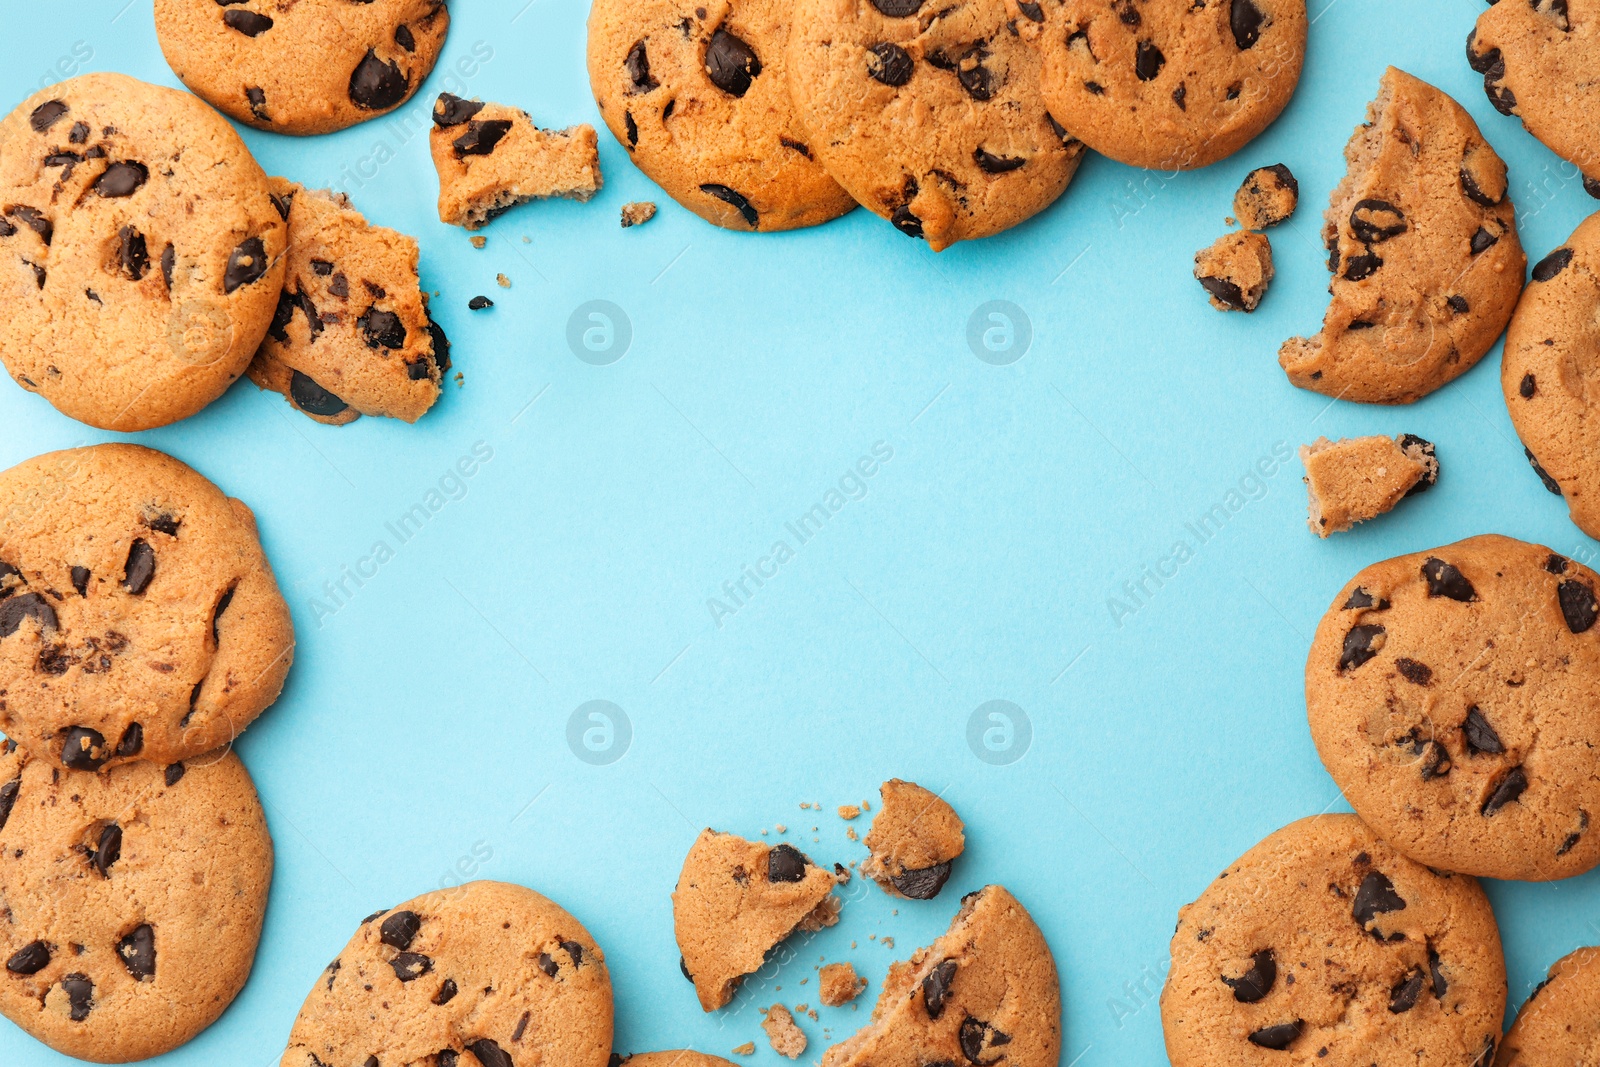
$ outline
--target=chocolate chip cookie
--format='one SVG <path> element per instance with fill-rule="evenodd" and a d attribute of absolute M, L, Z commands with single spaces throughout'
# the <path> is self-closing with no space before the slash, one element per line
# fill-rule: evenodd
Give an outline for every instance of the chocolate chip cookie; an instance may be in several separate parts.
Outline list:
<path fill-rule="evenodd" d="M 0 332 L 0 356 L 14 380 L 72 417 L 103 429 L 131 432 L 165 425 L 193 414 L 218 397 L 243 372 L 270 323 L 282 280 L 287 226 L 271 200 L 266 176 L 228 122 L 193 96 L 114 74 L 89 74 L 36 93 L 0 122 L 0 302 L 7 310 Z"/>
<path fill-rule="evenodd" d="M 1589 832 L 1600 811 L 1600 780 L 1593 772 L 1592 741 L 1600 732 L 1600 575 L 1545 548 L 1498 536 L 1486 536 L 1368 566 L 1342 590 L 1316 632 L 1305 672 L 1310 731 L 1323 761 L 1355 811 L 1396 849 L 1429 867 L 1503 879 L 1546 880 L 1578 875 L 1600 863 L 1600 833 Z"/>
<path fill-rule="evenodd" d="M 1593 1062 L 1600 1053 L 1600 948 L 1581 948 L 1558 960 L 1549 970 L 1547 978 L 1531 994 L 1502 1043 L 1494 1067 L 1537 1067 L 1561 1064 L 1578 1065 Z"/>
<path fill-rule="evenodd" d="M 108 444 L 38 456 L 0 474 L 0 729 L 41 759 L 85 771 L 143 759 L 166 766 L 226 745 L 277 698 L 289 669 L 294 645 L 291 617 L 262 550 L 252 512 L 178 460 L 137 445 Z"/>
<path fill-rule="evenodd" d="M 443 371 L 449 368 L 448 341 L 431 318 L 418 276 L 418 247 L 415 238 L 367 222 L 342 194 L 307 190 L 295 183 L 274 178 L 274 197 L 290 206 L 290 237 L 285 285 L 269 332 L 248 371 L 257 386 L 284 394 L 295 408 L 320 422 L 342 426 L 364 415 L 393 417 L 414 424 L 439 397 Z"/>
<path fill-rule="evenodd" d="M 561 197 L 587 201 L 603 186 L 595 130 L 587 124 L 557 131 L 539 129 L 527 113 L 519 109 L 443 94 L 435 102 L 429 148 L 441 183 L 438 210 L 441 221 L 474 231 L 514 207 L 539 198 Z"/>
<path fill-rule="evenodd" d="M 796 932 L 813 932 L 838 922 L 840 903 L 832 892 L 840 876 L 813 863 L 802 852 L 787 844 L 770 846 L 707 829 L 699 835 L 687 856 L 672 896 L 675 931 L 685 975 L 694 983 L 700 1005 L 707 1013 L 728 1005 L 742 979 L 760 968 L 769 950 Z"/>
<path fill-rule="evenodd" d="M 154 13 L 159 42 L 170 67 L 191 90 L 238 121 L 283 134 L 320 134 L 342 129 L 393 110 L 411 97 L 431 72 L 444 43 L 450 19 L 443 0 L 235 0 L 155 0 Z"/>
<path fill-rule="evenodd" d="M 1218 0 L 1212 3 L 1172 0 L 1041 0 L 1017 5 L 1023 15 L 1041 24 L 1036 38 L 1043 55 L 1042 87 L 1045 106 L 1090 148 L 1126 164 L 1169 172 L 1206 166 L 1236 152 L 1268 127 L 1286 107 L 1299 81 L 1306 49 L 1307 17 L 1305 0 Z"/>
<path fill-rule="evenodd" d="M 951 806 L 939 796 L 914 783 L 892 779 L 881 786 L 882 804 L 864 841 L 871 856 L 860 865 L 862 874 L 874 880 L 890 895 L 919 900 L 935 898 L 950 877 L 953 861 L 964 851 L 964 824 Z"/>
<path fill-rule="evenodd" d="M 1270 239 L 1264 234 L 1246 230 L 1226 234 L 1195 255 L 1194 276 L 1206 292 L 1211 306 L 1221 311 L 1240 311 L 1251 313 L 1260 305 L 1275 275 Z"/>
<path fill-rule="evenodd" d="M 1024 221 L 1056 201 L 1072 179 L 1085 150 L 1048 111 L 1039 90 L 1039 56 L 1024 38 L 1006 0 L 797 0 L 788 43 L 789 83 L 807 147 L 856 200 L 912 237 L 925 239 L 936 252 L 958 241 L 990 236 Z"/>
<path fill-rule="evenodd" d="M 851 211 L 857 204 L 820 164 L 798 128 L 788 90 L 785 53 L 791 0 L 713 0 L 596 0 L 589 17 L 588 60 L 591 87 L 606 124 L 642 170 L 682 205 L 713 224 L 737 230 L 779 231 L 820 224 Z"/>
<path fill-rule="evenodd" d="M 1322 539 L 1391 511 L 1404 499 L 1420 494 L 1437 483 L 1440 468 L 1434 444 L 1415 435 L 1407 434 L 1394 438 L 1371 436 L 1333 441 L 1324 437 L 1300 449 L 1309 499 L 1309 526 Z"/>
<path fill-rule="evenodd" d="M 1471 877 L 1432 871 L 1398 854 L 1354 816 L 1340 814 L 1304 819 L 1272 834 L 1233 864 L 1193 903 L 1181 909 L 1160 1009 L 1171 1067 L 1206 1067 L 1282 1063 L 1353 1067 L 1489 1067 L 1500 1032 L 1506 997 L 1505 968 L 1497 925 L 1485 893 Z"/>
<path fill-rule="evenodd" d="M 1411 403 L 1465 373 L 1488 352 L 1506 326 L 1521 291 L 1526 261 L 1517 233 L 1505 166 L 1465 111 L 1445 93 L 1401 71 L 1389 67 L 1365 123 L 1345 149 L 1350 171 L 1332 195 L 1323 233 L 1330 255 L 1332 300 L 1319 335 L 1288 340 L 1280 349 L 1280 363 L 1295 386 L 1351 401 L 1388 404 Z"/>
<path fill-rule="evenodd" d="M 1242 183 L 1234 198 L 1234 211 L 1238 224 L 1245 230 L 1260 230 L 1276 226 L 1288 220 L 1298 208 L 1299 192 L 1298 181 L 1288 167 L 1281 163 L 1252 170 Z"/>
<path fill-rule="evenodd" d="M 508 1067 L 606 1067 L 613 1043 L 613 998 L 605 957 L 583 926 L 562 908 L 529 888 L 498 882 L 481 881 L 427 894 L 367 918 L 345 948 L 318 979 L 294 1024 L 280 1067 L 326 1067 L 361 1064 Z"/>
<path fill-rule="evenodd" d="M 1057 1067 L 1061 1049 L 1061 1007 L 1058 974 L 1048 944 L 1025 908 L 1002 886 L 989 886 L 966 896 L 948 932 L 907 960 L 893 963 L 867 1026 L 825 1052 L 821 1067 L 866 1067 L 873 1064 L 952 1064 L 993 1065 L 1002 1061 L 1010 1067 Z"/>
<path fill-rule="evenodd" d="M 1502 386 L 1512 421 L 1534 467 L 1550 491 L 1565 497 L 1573 521 L 1588 534 L 1600 537 L 1600 408 L 1591 408 L 1591 399 L 1600 404 L 1600 218 L 1600 214 L 1582 222 L 1567 242 L 1538 263 L 1508 328 L 1502 368 Z"/>
<path fill-rule="evenodd" d="M 0 746 L 0 961 L 0 1012 L 34 1037 L 66 1055 L 101 1062 L 124 1062 L 158 1056 L 188 1041 L 218 1018 L 247 982 L 260 933 L 272 874 L 273 848 L 253 782 L 236 755 L 220 751 L 168 766 L 142 761 L 98 775 L 66 769 L 29 755 L 9 741 Z"/>
<path fill-rule="evenodd" d="M 1483 77 L 1488 100 L 1503 114 L 1517 116 L 1532 134 L 1560 156 L 1576 165 L 1584 175 L 1585 189 L 1600 197 L 1600 4 L 1592 0 L 1530 0 L 1526 3 L 1496 4 L 1482 13 L 1467 43 L 1467 60 Z"/>

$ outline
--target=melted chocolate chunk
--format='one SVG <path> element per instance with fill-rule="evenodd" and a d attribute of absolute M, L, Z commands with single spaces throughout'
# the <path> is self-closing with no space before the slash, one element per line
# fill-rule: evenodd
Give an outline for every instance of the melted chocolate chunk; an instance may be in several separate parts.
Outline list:
<path fill-rule="evenodd" d="M 67 104 L 60 100 L 50 100 L 37 106 L 30 114 L 30 125 L 35 132 L 44 133 L 70 111 Z"/>
<path fill-rule="evenodd" d="M 1141 81 L 1152 81 L 1159 75 L 1166 62 L 1165 56 L 1154 43 L 1147 41 L 1138 41 L 1136 49 L 1135 70 L 1137 78 Z"/>
<path fill-rule="evenodd" d="M 383 943 L 402 951 L 409 949 L 420 928 L 421 919 L 416 913 L 409 911 L 398 911 L 387 917 L 380 927 L 380 936 Z"/>
<path fill-rule="evenodd" d="M 1474 705 L 1469 710 L 1462 727 L 1466 747 L 1470 756 L 1505 754 L 1506 749 L 1502 741 L 1479 707 Z"/>
<path fill-rule="evenodd" d="M 1016 170 L 1024 166 L 1028 160 L 1021 157 L 1005 157 L 994 154 L 980 147 L 974 150 L 974 161 L 983 172 L 990 174 L 1001 174 Z"/>
<path fill-rule="evenodd" d="M 1426 686 L 1430 684 L 1433 676 L 1432 669 L 1420 662 L 1406 657 L 1402 657 L 1396 660 L 1396 666 L 1401 675 L 1408 681 L 1419 686 Z"/>
<path fill-rule="evenodd" d="M 34 593 L 28 593 L 0 600 L 0 638 L 9 637 L 21 627 L 24 619 L 33 618 L 39 625 L 42 631 L 54 631 L 60 628 L 55 610 L 42 595 Z"/>
<path fill-rule="evenodd" d="M 154 552 L 150 545 L 143 538 L 137 538 L 132 542 L 126 562 L 122 584 L 132 595 L 142 595 L 147 589 L 154 575 L 156 567 L 156 560 Z"/>
<path fill-rule="evenodd" d="M 1530 450 L 1525 448 L 1525 454 L 1532 468 L 1539 477 L 1547 490 L 1554 495 L 1562 495 L 1563 492 L 1559 484 L 1542 466 Z"/>
<path fill-rule="evenodd" d="M 925 900 L 935 898 L 950 876 L 952 866 L 951 862 L 947 861 L 929 868 L 914 870 L 907 870 L 897 875 L 891 876 L 891 882 L 901 894 L 911 899 Z"/>
<path fill-rule="evenodd" d="M 760 60 L 748 43 L 724 29 L 719 28 L 714 33 L 706 49 L 704 62 L 707 75 L 719 89 L 737 98 L 742 98 L 749 90 L 755 78 L 761 74 L 763 68 Z"/>
<path fill-rule="evenodd" d="M 1339 665 L 1340 672 L 1358 669 L 1375 657 L 1386 641 L 1386 628 L 1376 624 L 1362 624 L 1354 627 L 1348 632 L 1343 644 Z"/>
<path fill-rule="evenodd" d="M 1537 264 L 1532 271 L 1532 280 L 1542 283 L 1550 281 L 1562 272 L 1571 262 L 1574 256 L 1574 250 L 1570 248 L 1561 248 L 1551 253 Z"/>
<path fill-rule="evenodd" d="M 1398 208 L 1386 201 L 1375 199 L 1363 199 L 1353 207 L 1349 220 L 1352 232 L 1358 241 L 1369 246 L 1385 242 L 1405 233 L 1409 228 L 1403 213 Z"/>
<path fill-rule="evenodd" d="M 468 129 L 453 141 L 453 146 L 457 155 L 461 157 L 491 154 L 499 143 L 511 130 L 513 124 L 508 120 L 473 120 L 468 125 Z"/>
<path fill-rule="evenodd" d="M 72 726 L 63 731 L 62 764 L 73 770 L 98 770 L 108 759 L 104 738 L 99 732 L 88 727 Z"/>
<path fill-rule="evenodd" d="M 1600 605 L 1593 590 L 1588 584 L 1575 580 L 1561 582 L 1558 588 L 1558 600 L 1567 625 L 1573 634 L 1582 634 L 1593 628 L 1600 615 Z"/>
<path fill-rule="evenodd" d="M 358 319 L 357 323 L 362 332 L 367 347 L 374 349 L 381 347 L 393 350 L 402 349 L 406 344 L 407 331 L 399 316 L 393 312 L 378 309 L 374 307 Z"/>
<path fill-rule="evenodd" d="M 352 73 L 349 84 L 348 93 L 350 99 L 356 106 L 367 110 L 380 111 L 389 109 L 399 104 L 409 91 L 409 81 L 396 63 L 381 61 L 372 49 L 368 49 L 364 57 Z"/>
<path fill-rule="evenodd" d="M 909 53 L 901 46 L 892 42 L 883 42 L 869 48 L 867 56 L 868 75 L 875 80 L 892 87 L 905 86 L 914 74 L 914 62 Z"/>
<path fill-rule="evenodd" d="M 1511 769 L 1498 781 L 1481 808 L 1481 814 L 1486 817 L 1494 815 L 1502 808 L 1518 799 L 1530 786 L 1524 769 L 1519 766 Z"/>
<path fill-rule="evenodd" d="M 871 0 L 873 6 L 882 14 L 889 17 L 908 17 L 916 13 L 922 6 L 924 0 Z"/>
<path fill-rule="evenodd" d="M 1414 1008 L 1423 991 L 1427 976 L 1421 968 L 1414 968 L 1408 976 L 1392 988 L 1388 1010 L 1393 1014 L 1401 1014 Z"/>
<path fill-rule="evenodd" d="M 69 1017 L 73 1022 L 80 1022 L 86 1019 L 92 1010 L 94 1003 L 93 999 L 94 985 L 89 976 L 79 973 L 66 975 L 61 982 L 61 987 L 68 997 Z"/>
<path fill-rule="evenodd" d="M 117 162 L 111 164 L 94 183 L 93 188 L 98 195 L 108 198 L 124 198 L 130 196 L 148 181 L 148 169 L 144 164 L 135 162 Z"/>
<path fill-rule="evenodd" d="M 6 970 L 13 974 L 26 976 L 36 974 L 50 963 L 52 953 L 50 948 L 43 940 L 35 940 L 17 951 L 6 962 Z"/>
<path fill-rule="evenodd" d="M 103 877 L 108 878 L 112 867 L 120 857 L 122 845 L 123 831 L 117 823 L 112 822 L 103 827 L 96 846 L 88 851 L 88 856 L 91 866 Z"/>
<path fill-rule="evenodd" d="M 1229 978 L 1224 976 L 1220 979 L 1233 990 L 1236 1001 L 1242 1003 L 1255 1003 L 1263 999 L 1273 988 L 1277 975 L 1277 967 L 1272 949 L 1263 949 L 1253 954 L 1251 968 L 1239 978 Z"/>
<path fill-rule="evenodd" d="M 433 1004 L 441 1006 L 447 1003 L 455 997 L 459 991 L 457 983 L 452 979 L 446 978 L 432 999 Z"/>
<path fill-rule="evenodd" d="M 926 975 L 920 985 L 925 1008 L 930 1019 L 937 1020 L 943 1012 L 950 991 L 950 987 L 959 967 L 955 960 L 943 960 Z"/>
<path fill-rule="evenodd" d="M 633 94 L 652 91 L 659 86 L 659 82 L 651 76 L 649 59 L 645 40 L 640 40 L 631 47 L 624 60 L 624 70 L 628 76 Z"/>
<path fill-rule="evenodd" d="M 255 38 L 273 27 L 275 21 L 270 17 L 246 10 L 229 10 L 224 13 L 223 20 L 227 26 L 250 38 Z"/>
<path fill-rule="evenodd" d="M 1231 0 L 1230 27 L 1237 46 L 1241 50 L 1249 50 L 1259 41 L 1261 30 L 1266 21 L 1263 12 L 1250 0 Z"/>
<path fill-rule="evenodd" d="M 263 241 L 257 237 L 251 237 L 242 242 L 230 255 L 224 274 L 224 291 L 229 294 L 246 285 L 256 282 L 267 272 L 269 265 Z"/>
<path fill-rule="evenodd" d="M 467 1047 L 476 1057 L 483 1067 L 514 1067 L 512 1058 L 492 1039 L 482 1038 L 469 1043 Z"/>
<path fill-rule="evenodd" d="M 124 276 L 135 281 L 142 280 L 148 270 L 150 263 L 145 237 L 131 226 L 122 226 L 119 231 L 119 265 Z"/>
<path fill-rule="evenodd" d="M 757 228 L 759 223 L 759 214 L 744 196 L 724 184 L 708 183 L 700 186 L 701 191 L 734 207 L 752 229 Z"/>
<path fill-rule="evenodd" d="M 117 946 L 118 955 L 131 976 L 138 981 L 142 981 L 153 978 L 156 972 L 156 954 L 153 928 L 148 924 L 142 924 L 119 940 Z"/>
<path fill-rule="evenodd" d="M 433 111 L 433 121 L 443 129 L 466 123 L 481 111 L 485 105 L 481 102 L 464 99 L 448 92 L 444 92 L 437 98 Z"/>
<path fill-rule="evenodd" d="M 403 983 L 408 983 L 431 972 L 433 967 L 432 960 L 421 954 L 409 952 L 399 952 L 391 962 L 391 967 L 398 979 Z"/>
<path fill-rule="evenodd" d="M 1357 587 L 1351 593 L 1344 606 L 1344 610 L 1368 609 L 1381 611 L 1389 609 L 1390 603 L 1385 599 L 1376 597 L 1363 588 Z"/>
<path fill-rule="evenodd" d="M 804 855 L 790 845 L 781 844 L 776 846 L 769 852 L 767 862 L 767 881 L 777 883 L 795 883 L 803 881 L 806 875 L 807 861 Z"/>
<path fill-rule="evenodd" d="M 296 405 L 310 414 L 325 417 L 333 417 L 339 415 L 348 409 L 348 404 L 338 397 L 324 389 L 308 376 L 295 369 L 291 375 L 290 396 Z"/>
<path fill-rule="evenodd" d="M 1430 598 L 1446 598 L 1460 602 L 1472 602 L 1477 600 L 1475 589 L 1470 581 L 1454 566 L 1436 557 L 1429 557 L 1422 566 L 1422 573 L 1428 584 L 1428 594 Z"/>
<path fill-rule="evenodd" d="M 1391 880 L 1379 871 L 1373 870 L 1366 874 L 1357 891 L 1353 902 L 1352 915 L 1356 922 L 1365 929 L 1377 915 L 1395 911 L 1404 910 L 1407 906 L 1405 900 L 1398 895 Z"/>

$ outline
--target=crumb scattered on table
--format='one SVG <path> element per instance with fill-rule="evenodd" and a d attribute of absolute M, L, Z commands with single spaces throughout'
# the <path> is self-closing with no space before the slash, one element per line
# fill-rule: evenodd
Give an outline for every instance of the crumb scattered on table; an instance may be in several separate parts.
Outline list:
<path fill-rule="evenodd" d="M 507 275 L 503 273 L 498 273 L 496 277 L 497 283 L 501 288 L 507 289 L 511 288 L 511 281 Z"/>
<path fill-rule="evenodd" d="M 839 818 L 846 821 L 851 821 L 861 816 L 862 810 L 859 806 L 853 805 L 843 805 L 838 808 L 838 814 Z"/>
<path fill-rule="evenodd" d="M 839 1007 L 855 999 L 866 987 L 866 981 L 858 976 L 850 962 L 842 962 L 827 965 L 821 969 L 819 981 L 821 1002 L 827 1007 Z"/>
<path fill-rule="evenodd" d="M 651 220 L 657 214 L 657 205 L 652 202 L 633 202 L 624 205 L 621 211 L 621 227 L 628 228 L 643 224 Z"/>
<path fill-rule="evenodd" d="M 736 1047 L 731 1050 L 732 1054 L 736 1055 L 745 1056 L 752 1055 L 755 1051 L 755 1043 L 752 1041 L 748 1041 L 743 1044 Z"/>
<path fill-rule="evenodd" d="M 774 1004 L 764 1012 L 762 1026 L 774 1051 L 790 1059 L 796 1059 L 803 1054 L 807 1046 L 807 1039 L 804 1033 L 795 1022 L 789 1010 L 781 1004 Z"/>
<path fill-rule="evenodd" d="M 470 237 L 470 241 L 474 248 L 481 250 L 486 247 L 488 240 L 486 236 L 480 235 Z"/>

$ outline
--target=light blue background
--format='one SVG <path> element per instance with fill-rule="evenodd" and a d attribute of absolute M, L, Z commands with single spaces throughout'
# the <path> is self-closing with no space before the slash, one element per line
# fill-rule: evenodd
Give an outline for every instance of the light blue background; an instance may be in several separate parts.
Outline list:
<path fill-rule="evenodd" d="M 263 943 L 249 987 L 217 1025 L 162 1063 L 273 1065 L 313 979 L 368 912 L 474 873 L 532 885 L 574 910 L 606 950 L 616 990 L 619 1052 L 688 1046 L 719 1054 L 755 1038 L 764 1067 L 780 1063 L 760 1039 L 756 1006 L 815 1002 L 818 958 L 853 960 L 877 990 L 888 964 L 944 930 L 960 893 L 990 881 L 1008 884 L 1043 925 L 1064 976 L 1066 1064 L 1163 1064 L 1156 996 L 1177 911 L 1243 850 L 1288 821 L 1343 805 L 1308 740 L 1300 681 L 1308 637 L 1339 586 L 1366 563 L 1487 531 L 1517 535 L 1591 561 L 1595 550 L 1529 470 L 1500 398 L 1497 352 L 1462 380 L 1408 410 L 1351 406 L 1290 388 L 1275 362 L 1280 340 L 1318 327 L 1327 277 L 1316 231 L 1348 139 L 1388 62 L 1444 87 L 1465 105 L 1510 165 L 1524 242 L 1537 260 L 1595 207 L 1568 168 L 1487 102 L 1462 46 L 1481 5 L 1448 0 L 1315 0 L 1309 62 L 1295 102 L 1265 137 L 1210 170 L 1171 178 L 1091 158 L 1062 202 L 1017 231 L 936 256 L 865 212 L 808 233 L 755 237 L 715 231 L 659 194 L 602 128 L 605 192 L 590 204 L 536 203 L 494 223 L 483 251 L 437 220 L 424 133 L 407 138 L 393 117 L 310 141 L 244 132 L 265 167 L 312 185 L 343 185 L 370 219 L 414 233 L 464 380 L 416 428 L 378 419 L 323 429 L 245 381 L 195 419 L 135 438 L 184 459 L 253 506 L 298 630 L 297 659 L 284 696 L 240 742 L 269 814 L 279 861 Z M 679 971 L 668 896 L 689 843 L 705 824 L 752 835 L 781 823 L 819 861 L 860 859 L 833 807 L 869 796 L 890 775 L 942 789 L 968 823 L 969 849 L 937 902 L 899 904 L 854 882 L 843 921 L 720 1015 L 703 1016 Z M 1306 531 L 1298 462 L 1283 468 L 1135 614 L 1115 624 L 1106 605 L 1274 449 L 1328 436 L 1405 431 L 1437 441 L 1444 480 L 1391 517 L 1323 544 Z M 460 2 L 440 69 L 405 111 L 417 131 L 441 87 L 524 107 L 546 126 L 598 121 L 584 72 L 584 0 Z M 0 70 L 3 107 L 72 70 L 113 70 L 176 86 L 157 48 L 148 0 L 0 0 L 9 58 Z M 1234 189 L 1249 167 L 1283 161 L 1300 177 L 1305 205 L 1274 237 L 1279 279 L 1255 316 L 1217 314 L 1190 276 L 1193 252 L 1223 232 Z M 1506 942 L 1514 1006 L 1559 954 L 1600 939 L 1596 875 L 1554 885 L 1490 884 Z M 0 382 L 0 463 L 107 438 Z M 632 349 L 610 367 L 580 362 L 564 339 L 573 310 L 595 299 L 617 303 L 632 322 Z M 1032 349 L 1008 367 L 981 362 L 967 345 L 968 316 L 991 299 L 1016 303 L 1032 321 Z M 594 767 L 568 750 L 568 717 L 596 698 L 625 708 L 633 738 L 621 761 Z M 965 740 L 974 709 L 1000 698 L 1026 710 L 1032 746 L 1009 767 L 980 762 Z M 784 530 L 880 441 L 894 456 L 803 548 Z M 404 546 L 385 531 L 480 441 L 494 457 Z M 784 538 L 795 556 L 718 628 L 706 603 Z M 318 613 L 317 598 L 382 537 L 397 554 L 334 614 Z M 866 1019 L 866 999 L 809 1022 L 810 1060 Z M 0 1023 L 0 1062 L 28 1067 L 67 1062 Z M 620 230 L 619 205 L 645 197 L 663 208 L 646 228 Z M 498 301 L 484 314 L 465 310 L 479 292 Z"/>

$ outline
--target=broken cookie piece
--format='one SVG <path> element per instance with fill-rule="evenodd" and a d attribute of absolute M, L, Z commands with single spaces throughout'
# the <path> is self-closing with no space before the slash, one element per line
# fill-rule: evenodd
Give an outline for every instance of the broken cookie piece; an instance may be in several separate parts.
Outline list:
<path fill-rule="evenodd" d="M 500 105 L 466 100 L 445 92 L 436 100 L 429 146 L 440 179 L 439 216 L 446 223 L 474 230 L 513 207 L 535 199 L 561 197 L 587 201 L 602 187 L 595 130 L 586 124 L 559 131 L 539 130 L 525 111 Z"/>
<path fill-rule="evenodd" d="M 850 962 L 841 962 L 823 966 L 819 973 L 819 996 L 824 1005 L 830 1007 L 839 1007 L 855 999 L 866 987 L 866 981 L 858 976 Z"/>
<path fill-rule="evenodd" d="M 324 425 L 344 425 L 366 414 L 416 422 L 439 398 L 444 371 L 449 369 L 449 343 L 430 316 L 418 274 L 418 246 L 415 238 L 368 223 L 343 194 L 308 189 L 284 179 L 270 178 L 274 202 L 287 212 L 289 236 L 285 282 L 272 323 L 247 372 L 258 387 L 283 394 L 296 409 Z"/>
<path fill-rule="evenodd" d="M 630 202 L 621 208 L 621 228 L 629 228 L 644 224 L 654 218 L 657 213 L 657 205 L 652 202 Z"/>
<path fill-rule="evenodd" d="M 952 807 L 938 796 L 916 784 L 893 778 L 881 787 L 883 803 L 864 841 L 871 855 L 861 864 L 861 871 L 892 895 L 922 900 L 935 898 L 950 876 L 952 863 L 964 849 L 964 825 Z"/>
<path fill-rule="evenodd" d="M 1264 234 L 1246 231 L 1226 234 L 1208 248 L 1196 254 L 1194 275 L 1209 295 L 1211 305 L 1219 310 L 1253 312 L 1260 304 L 1274 275 L 1270 242 Z"/>
<path fill-rule="evenodd" d="M 1043 935 L 1022 905 L 1004 887 L 990 886 L 966 896 L 948 932 L 908 960 L 892 964 L 868 1026 L 825 1052 L 821 1067 L 866 1067 L 885 1064 L 961 1064 L 990 1066 L 1003 1061 L 1007 1067 L 1057 1067 L 1061 1046 L 1061 1009 L 1059 980 L 1052 955 Z"/>
<path fill-rule="evenodd" d="M 1297 180 L 1284 164 L 1276 164 L 1254 170 L 1247 175 L 1234 199 L 1234 211 L 1238 224 L 1245 230 L 1260 230 L 1278 225 L 1290 218 L 1297 208 L 1299 189 Z"/>
<path fill-rule="evenodd" d="M 808 1042 L 807 1037 L 795 1022 L 790 1011 L 783 1004 L 774 1004 L 764 1012 L 762 1027 L 773 1050 L 789 1059 L 796 1059 L 805 1052 Z"/>
<path fill-rule="evenodd" d="M 796 932 L 814 932 L 837 922 L 841 903 L 832 893 L 839 876 L 811 862 L 802 852 L 787 844 L 767 845 L 707 829 L 701 833 L 688 854 L 672 896 L 676 937 L 682 956 L 683 970 L 694 984 L 702 1009 L 709 1012 L 729 1004 L 741 979 L 758 970 L 770 950 Z"/>
<path fill-rule="evenodd" d="M 1310 501 L 1309 524 L 1313 532 L 1324 538 L 1390 511 L 1404 499 L 1427 490 L 1437 482 L 1440 469 L 1433 444 L 1415 435 L 1406 434 L 1394 439 L 1381 436 L 1362 437 L 1333 442 L 1324 437 L 1300 449 Z"/>

